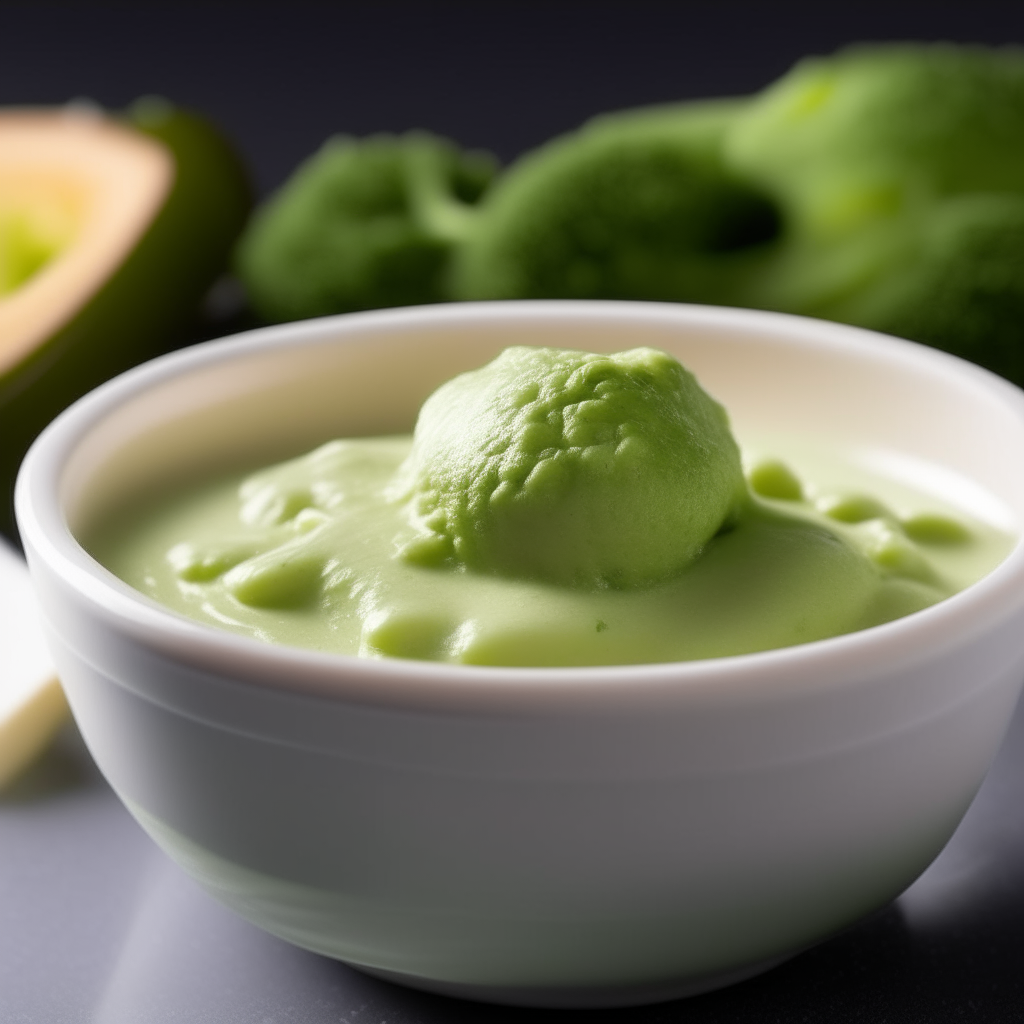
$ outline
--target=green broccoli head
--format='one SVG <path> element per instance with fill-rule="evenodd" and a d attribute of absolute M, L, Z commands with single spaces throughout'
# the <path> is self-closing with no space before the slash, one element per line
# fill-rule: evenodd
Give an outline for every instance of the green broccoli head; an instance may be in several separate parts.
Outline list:
<path fill-rule="evenodd" d="M 744 298 L 745 302 L 857 324 L 932 344 L 1024 383 L 1024 109 L 1024 50 L 938 45 L 859 46 L 830 57 L 806 60 L 752 101 L 735 122 L 723 145 L 726 159 L 779 198 L 786 224 L 786 241 Z"/>
<path fill-rule="evenodd" d="M 978 363 L 1024 386 L 1024 196 L 988 193 L 954 198 L 936 207 L 919 238 L 917 256 L 867 289 L 844 311 L 844 320 L 925 343 Z"/>
<path fill-rule="evenodd" d="M 980 47 L 910 44 L 851 48 L 831 57 L 805 60 L 754 100 L 737 120 L 724 146 L 731 164 L 768 185 L 787 201 L 787 213 L 801 227 L 828 237 L 841 236 L 878 217 L 892 216 L 945 195 L 977 191 L 1024 191 L 1024 51 L 1016 49 L 993 50 Z"/>
<path fill-rule="evenodd" d="M 362 140 L 336 136 L 299 168 L 282 189 L 257 213 L 240 243 L 235 263 L 256 314 L 271 322 L 381 307 L 437 302 L 448 298 L 447 275 L 453 242 L 431 213 L 445 203 L 472 204 L 480 198 L 495 173 L 496 163 L 488 154 L 460 152 L 453 143 L 425 133 L 410 133 L 403 136 L 378 135 Z"/>
<path fill-rule="evenodd" d="M 718 142 L 736 107 L 732 104 L 678 106 L 664 111 L 609 117 L 551 143 L 524 158 L 505 175 L 487 197 L 461 249 L 456 265 L 455 288 L 461 298 L 623 298 L 727 302 L 732 279 L 751 250 L 759 252 L 779 231 L 777 208 L 759 189 L 726 170 L 717 156 Z"/>

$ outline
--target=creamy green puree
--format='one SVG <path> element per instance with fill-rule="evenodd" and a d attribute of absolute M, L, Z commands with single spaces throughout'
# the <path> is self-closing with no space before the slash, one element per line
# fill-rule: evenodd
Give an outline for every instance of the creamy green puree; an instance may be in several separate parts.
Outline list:
<path fill-rule="evenodd" d="M 414 436 L 335 440 L 298 459 L 249 475 L 207 482 L 121 511 L 84 540 L 93 555 L 126 583 L 186 616 L 265 641 L 369 657 L 388 656 L 485 665 L 589 665 L 689 660 L 778 648 L 863 629 L 930 606 L 985 575 L 1009 552 L 1010 534 L 943 501 L 872 472 L 868 459 L 773 439 L 769 457 L 748 457 L 746 471 L 723 410 L 676 360 L 650 348 L 605 355 L 550 349 L 512 348 L 489 365 L 445 383 L 423 405 Z"/>

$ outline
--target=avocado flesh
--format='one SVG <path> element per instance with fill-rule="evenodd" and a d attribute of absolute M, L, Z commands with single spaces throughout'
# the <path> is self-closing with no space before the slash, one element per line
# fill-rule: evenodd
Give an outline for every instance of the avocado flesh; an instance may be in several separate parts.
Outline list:
<path fill-rule="evenodd" d="M 20 174 L 7 169 L 7 173 L 0 173 L 0 299 L 19 289 L 68 245 L 76 233 L 81 219 L 81 192 L 62 180 L 36 174 Z"/>
<path fill-rule="evenodd" d="M 9 180 L 40 183 L 36 194 L 9 218 L 9 223 L 25 225 L 8 248 L 14 268 L 25 263 L 17 244 L 45 237 L 45 215 L 51 208 L 63 207 L 70 222 L 64 246 L 0 302 L 0 371 L 4 385 L 23 362 L 48 343 L 58 329 L 74 317 L 130 255 L 165 202 L 174 177 L 174 162 L 165 147 L 116 123 L 82 114 L 0 114 L 0 185 Z"/>
<path fill-rule="evenodd" d="M 0 529 L 14 537 L 12 494 L 18 466 L 33 438 L 59 411 L 93 387 L 133 365 L 169 349 L 186 337 L 202 298 L 223 268 L 250 207 L 251 197 L 244 169 L 228 144 L 206 121 L 159 100 L 138 102 L 122 120 L 89 110 L 15 110 L 0 112 L 0 191 L 15 198 L 0 209 L 0 223 L 21 225 L 0 240 L 7 261 L 23 279 L 0 294 Z M 54 240 L 38 267 L 18 271 L 26 232 Z M 32 189 L 2 190 L 7 182 L 32 182 Z"/>

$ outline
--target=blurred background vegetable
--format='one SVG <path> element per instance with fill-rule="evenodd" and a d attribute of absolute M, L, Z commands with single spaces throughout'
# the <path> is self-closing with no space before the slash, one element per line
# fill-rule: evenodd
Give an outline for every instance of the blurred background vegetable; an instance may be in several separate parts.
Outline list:
<path fill-rule="evenodd" d="M 0 270 L 4 275 L 6 294 L 0 294 L 0 531 L 14 536 L 12 489 L 22 456 L 38 432 L 66 405 L 104 380 L 191 337 L 202 300 L 227 263 L 234 242 L 245 221 L 251 202 L 247 176 L 233 148 L 206 119 L 153 98 L 137 102 L 120 118 L 90 106 L 45 110 L 0 110 Z"/>
<path fill-rule="evenodd" d="M 598 118 L 577 132 L 558 138 L 519 160 L 483 199 L 478 215 L 467 222 L 457 259 L 453 293 L 464 299 L 590 298 L 667 300 L 734 304 L 742 294 L 743 281 L 758 271 L 764 246 L 778 237 L 782 226 L 778 208 L 766 191 L 722 162 L 722 141 L 744 104 L 732 101 L 677 105 Z"/>
<path fill-rule="evenodd" d="M 725 141 L 726 159 L 776 197 L 782 207 L 788 235 L 777 260 L 743 302 L 852 323 L 936 345 L 1024 383 L 1024 50 L 936 44 L 853 47 L 829 58 L 808 58 L 756 97 Z"/>
<path fill-rule="evenodd" d="M 945 44 L 857 46 L 833 56 L 803 60 L 778 81 L 748 99 L 681 103 L 602 116 L 524 155 L 491 183 L 492 165 L 428 135 L 335 140 L 305 164 L 265 207 L 242 239 L 237 261 L 255 311 L 268 320 L 451 299 L 603 298 L 699 302 L 765 308 L 843 321 L 926 342 L 980 363 L 1020 384 L 1024 377 L 1024 51 Z"/>
<path fill-rule="evenodd" d="M 461 153 L 455 144 L 421 131 L 400 136 L 377 135 L 361 141 L 346 137 L 333 137 L 295 172 L 288 185 L 256 214 L 238 251 L 237 268 L 255 312 L 267 321 L 280 321 L 380 307 L 440 302 L 452 297 L 448 282 L 450 258 L 454 243 L 443 217 L 448 201 L 456 208 L 477 202 L 495 174 L 497 160 L 483 152 Z"/>

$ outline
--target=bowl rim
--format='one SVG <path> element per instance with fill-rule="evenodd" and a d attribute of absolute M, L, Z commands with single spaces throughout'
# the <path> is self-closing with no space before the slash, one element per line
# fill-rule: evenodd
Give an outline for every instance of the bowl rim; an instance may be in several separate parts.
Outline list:
<path fill-rule="evenodd" d="M 602 666 L 548 667 L 475 666 L 401 659 L 370 659 L 264 642 L 191 620 L 134 590 L 93 559 L 72 535 L 61 506 L 60 487 L 64 467 L 84 435 L 121 404 L 176 376 L 288 344 L 344 344 L 348 336 L 450 323 L 593 318 L 733 329 L 815 346 L 864 350 L 904 364 L 923 365 L 983 389 L 991 400 L 1007 406 L 1024 425 L 1024 391 L 999 376 L 947 353 L 920 344 L 837 323 L 760 310 L 648 302 L 545 300 L 539 301 L 466 303 L 368 311 L 270 326 L 203 343 L 147 361 L 100 386 L 63 411 L 35 440 L 19 471 L 15 497 L 17 521 L 30 563 L 42 561 L 111 629 L 194 669 L 276 690 L 373 704 L 433 707 L 502 705 L 526 712 L 587 703 L 592 709 L 634 707 L 670 695 L 713 704 L 781 699 L 814 690 L 831 690 L 890 675 L 896 667 L 936 660 L 1024 614 L 1024 537 L 994 570 L 974 584 L 922 611 L 864 630 L 784 648 L 696 661 Z"/>

